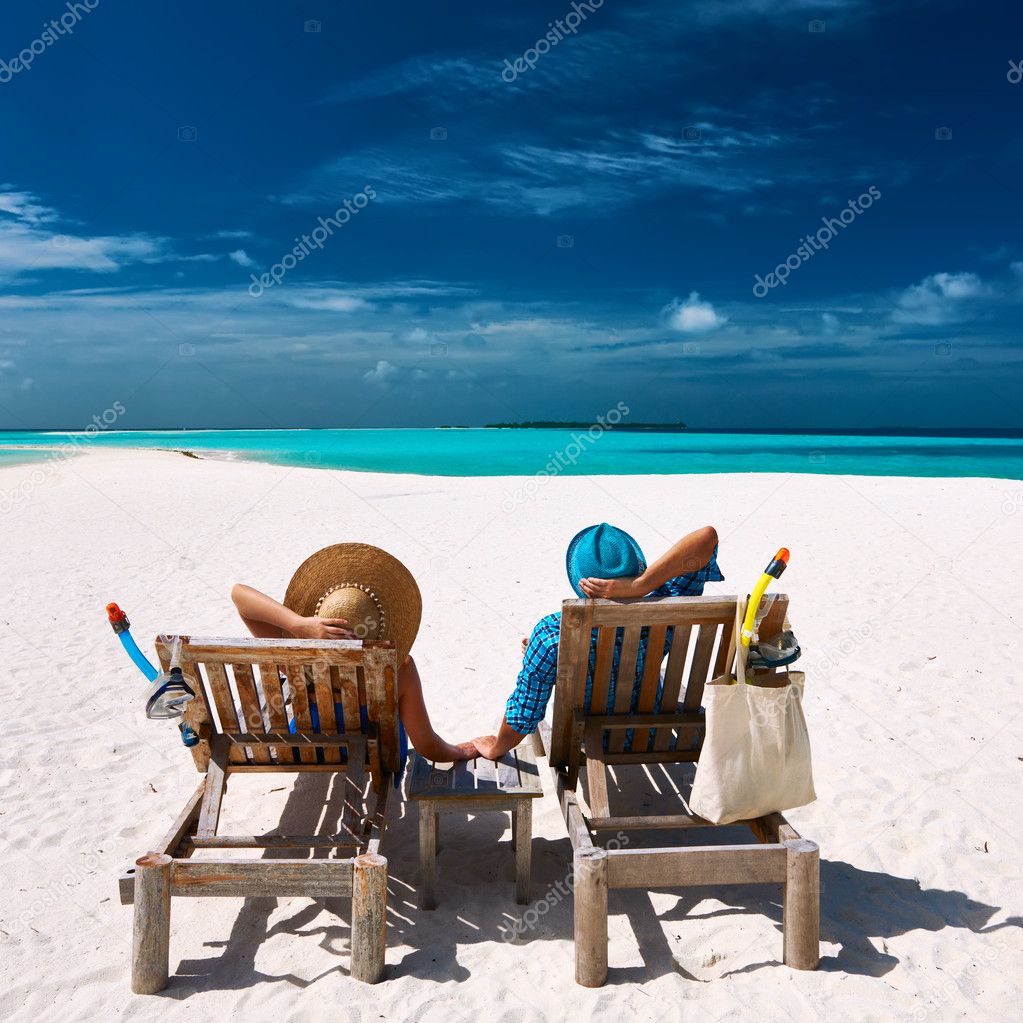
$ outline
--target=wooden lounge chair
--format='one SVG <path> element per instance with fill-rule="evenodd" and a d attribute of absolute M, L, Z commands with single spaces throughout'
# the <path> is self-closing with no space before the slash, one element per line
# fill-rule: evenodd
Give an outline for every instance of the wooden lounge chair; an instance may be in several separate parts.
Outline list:
<path fill-rule="evenodd" d="M 197 697 L 186 705 L 185 720 L 201 739 L 190 751 L 203 779 L 164 838 L 120 877 L 121 902 L 134 905 L 132 991 L 146 995 L 162 990 L 168 981 L 170 909 L 174 897 L 352 897 L 351 975 L 372 984 L 381 978 L 384 966 L 387 862 L 379 853 L 388 796 L 399 761 L 395 648 L 384 642 L 159 637 L 156 647 L 165 672 L 169 666 L 172 646 L 179 645 L 180 666 Z M 252 772 L 329 772 L 340 776 L 334 785 L 343 784 L 343 809 L 339 831 L 329 835 L 218 835 L 217 827 L 228 778 Z M 208 850 L 304 850 L 302 859 L 205 858 Z M 365 811 L 367 765 L 375 797 L 372 811 Z M 345 731 L 338 730 L 334 704 L 342 706 Z M 297 730 L 289 732 L 289 711 Z M 289 680 L 283 691 L 281 673 Z"/>
<path fill-rule="evenodd" d="M 662 816 L 612 815 L 609 804 L 606 768 L 698 761 L 704 731 L 702 700 L 705 683 L 729 669 L 725 663 L 735 615 L 735 598 L 706 596 L 632 600 L 566 600 L 563 605 L 553 725 L 544 741 L 574 852 L 574 907 L 577 983 L 593 988 L 607 980 L 608 888 L 655 889 L 697 885 L 783 883 L 783 958 L 787 966 L 814 970 L 819 960 L 819 854 L 817 845 L 801 838 L 780 813 L 741 822 L 751 828 L 759 843 L 604 849 L 597 840 L 601 834 L 653 829 L 713 828 L 711 823 L 690 813 L 683 802 L 678 812 Z M 789 598 L 779 594 L 759 629 L 764 640 L 777 634 L 784 622 Z M 649 630 L 648 652 L 637 699 L 632 699 L 641 630 Z M 612 708 L 608 708 L 616 632 L 622 629 L 620 661 Z M 590 702 L 584 700 L 592 630 L 598 631 Z M 661 660 L 653 651 L 663 649 L 668 629 L 672 630 L 660 704 Z M 576 783 L 585 764 L 588 808 L 581 802 Z"/>

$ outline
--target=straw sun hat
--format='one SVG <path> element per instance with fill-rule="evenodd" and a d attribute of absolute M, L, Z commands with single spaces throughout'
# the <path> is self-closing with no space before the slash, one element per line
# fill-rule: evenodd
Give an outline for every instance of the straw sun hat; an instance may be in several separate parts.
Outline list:
<path fill-rule="evenodd" d="M 390 554 L 372 545 L 356 543 L 342 543 L 323 548 L 306 559 L 296 571 L 288 586 L 284 601 L 288 608 L 300 615 L 346 619 L 357 639 L 394 641 L 400 663 L 409 652 L 419 628 L 422 610 L 421 594 L 413 577 L 406 567 Z"/>

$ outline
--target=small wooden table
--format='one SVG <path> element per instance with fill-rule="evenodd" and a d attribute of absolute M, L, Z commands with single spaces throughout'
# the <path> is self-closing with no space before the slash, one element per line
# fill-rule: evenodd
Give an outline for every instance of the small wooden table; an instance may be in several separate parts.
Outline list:
<path fill-rule="evenodd" d="M 531 864 L 532 820 L 532 800 L 543 795 L 532 743 L 528 740 L 495 762 L 481 758 L 441 767 L 416 755 L 408 792 L 409 798 L 419 803 L 421 882 L 419 905 L 422 909 L 436 909 L 436 861 L 439 815 L 443 812 L 465 812 L 510 811 L 516 859 L 516 897 L 519 904 L 528 903 Z"/>

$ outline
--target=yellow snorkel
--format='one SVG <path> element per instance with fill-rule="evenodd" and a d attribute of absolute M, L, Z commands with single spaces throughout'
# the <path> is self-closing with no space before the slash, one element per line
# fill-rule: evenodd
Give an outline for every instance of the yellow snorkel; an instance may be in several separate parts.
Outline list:
<path fill-rule="evenodd" d="M 771 581 L 777 579 L 781 576 L 788 564 L 790 553 L 788 548 L 780 548 L 760 577 L 753 590 L 748 603 L 740 637 L 740 641 L 743 647 L 749 649 L 752 640 L 756 614 L 763 596 Z"/>

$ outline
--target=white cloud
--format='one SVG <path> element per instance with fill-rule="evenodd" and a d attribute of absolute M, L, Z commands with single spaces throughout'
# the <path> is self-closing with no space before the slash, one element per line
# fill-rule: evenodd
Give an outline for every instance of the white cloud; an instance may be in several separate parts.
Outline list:
<path fill-rule="evenodd" d="M 683 333 L 705 333 L 719 329 L 727 322 L 727 318 L 717 313 L 711 303 L 700 300 L 699 294 L 693 291 L 685 301 L 674 300 L 663 310 L 670 328 Z"/>
<path fill-rule="evenodd" d="M 976 274 L 965 272 L 954 273 L 940 272 L 927 277 L 922 281 L 907 288 L 899 298 L 891 319 L 898 323 L 936 326 L 968 318 L 973 313 L 973 306 L 970 300 L 984 297 L 990 290 Z"/>
<path fill-rule="evenodd" d="M 386 387 L 390 386 L 397 378 L 400 374 L 400 370 L 392 363 L 386 360 L 379 360 L 375 368 L 366 372 L 363 376 L 363 380 L 371 384 Z"/>
<path fill-rule="evenodd" d="M 9 214 L 20 220 L 30 223 L 39 223 L 51 221 L 57 219 L 55 211 L 38 203 L 37 198 L 28 192 L 18 191 L 5 191 L 0 193 L 0 212 Z"/>
<path fill-rule="evenodd" d="M 223 229 L 204 236 L 211 239 L 224 240 L 250 238 L 254 236 L 252 231 L 241 229 Z"/>
<path fill-rule="evenodd" d="M 829 336 L 833 336 L 839 332 L 840 326 L 840 322 L 836 316 L 829 312 L 823 312 L 821 316 L 822 331 Z"/>
<path fill-rule="evenodd" d="M 254 267 L 257 263 L 246 253 L 244 249 L 237 249 L 228 254 L 229 258 L 238 265 L 247 268 Z"/>
<path fill-rule="evenodd" d="M 320 290 L 314 289 L 308 291 L 284 295 L 286 304 L 296 308 L 316 311 L 349 313 L 369 308 L 369 303 L 360 297 L 326 289 Z"/>
<path fill-rule="evenodd" d="M 54 225 L 63 219 L 52 209 L 44 205 L 31 193 L 5 189 L 0 192 L 0 273 L 18 274 L 23 272 L 53 269 L 81 270 L 97 273 L 115 272 L 127 265 L 135 263 L 154 263 L 173 260 L 192 261 L 211 261 L 220 257 L 206 255 L 180 256 L 172 253 L 168 239 L 140 232 L 116 236 L 100 235 L 93 236 L 58 231 Z"/>

